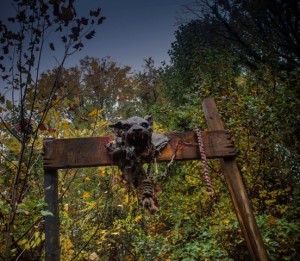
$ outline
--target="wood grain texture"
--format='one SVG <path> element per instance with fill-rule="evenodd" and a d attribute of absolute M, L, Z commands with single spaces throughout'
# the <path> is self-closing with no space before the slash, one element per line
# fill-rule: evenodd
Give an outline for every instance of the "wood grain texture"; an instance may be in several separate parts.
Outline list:
<path fill-rule="evenodd" d="M 105 166 L 112 165 L 111 157 L 104 146 L 114 139 L 112 136 L 106 136 L 104 137 L 78 138 L 70 139 L 61 139 L 45 140 L 43 144 L 43 159 L 45 168 L 53 168 L 57 169 L 89 167 L 98 166 Z M 196 137 L 195 132 L 191 131 L 192 132 L 176 133 L 167 134 L 170 140 L 157 159 L 157 161 L 169 161 L 176 151 L 176 160 L 192 160 L 200 158 L 196 141 Z M 203 142 L 207 158 L 233 157 L 235 153 L 234 147 L 229 135 L 226 131 L 223 130 L 219 131 L 209 131 L 203 132 Z"/>
<path fill-rule="evenodd" d="M 222 158 L 221 161 L 221 166 L 233 203 L 238 220 L 246 241 L 249 253 L 252 259 L 256 261 L 267 261 L 268 257 L 260 232 L 256 223 L 253 211 L 251 207 L 250 202 L 240 175 L 240 173 L 235 158 Z M 208 126 L 210 130 L 223 130 L 224 128 L 223 123 L 218 112 L 214 99 L 208 98 L 203 101 L 202 105 L 205 116 Z"/>

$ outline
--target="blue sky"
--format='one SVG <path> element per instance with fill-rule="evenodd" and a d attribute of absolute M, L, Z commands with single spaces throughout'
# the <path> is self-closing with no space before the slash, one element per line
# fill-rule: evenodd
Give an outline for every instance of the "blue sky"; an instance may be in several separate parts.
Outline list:
<path fill-rule="evenodd" d="M 144 58 L 153 57 L 158 66 L 163 61 L 169 61 L 168 52 L 171 46 L 171 42 L 175 41 L 174 34 L 177 27 L 177 19 L 182 12 L 182 5 L 190 3 L 192 0 L 150 0 L 146 1 L 140 0 L 104 0 L 100 1 L 92 0 L 77 0 L 81 10 L 87 12 L 90 7 L 94 7 L 98 5 L 102 8 L 102 14 L 107 17 L 104 23 L 100 26 L 95 39 L 89 42 L 87 48 L 78 56 L 82 57 L 86 55 L 94 56 L 98 57 L 109 56 L 114 60 L 122 65 L 131 65 L 135 69 L 140 69 Z M 78 57 L 73 57 L 72 60 L 78 60 Z"/>
<path fill-rule="evenodd" d="M 71 56 L 66 63 L 67 67 L 78 64 L 80 59 L 88 55 L 94 57 L 102 57 L 109 56 L 120 65 L 129 65 L 135 70 L 140 70 L 146 58 L 152 57 L 158 67 L 164 61 L 169 62 L 168 50 L 171 48 L 171 44 L 175 39 L 174 34 L 178 25 L 178 18 L 182 16 L 183 12 L 183 5 L 190 4 L 194 0 L 75 0 L 80 16 L 88 16 L 89 10 L 98 7 L 102 8 L 102 13 L 106 18 L 103 24 L 98 27 L 96 35 L 92 40 L 88 41 L 82 51 Z M 57 65 L 57 60 L 61 60 L 60 49 L 55 52 L 57 53 L 49 52 L 44 59 L 42 65 L 42 70 L 51 69 Z M 6 0 L 1 2 L 0 15 L 0 19 L 4 21 L 12 12 L 11 3 L 14 0 Z M 0 93 L 3 93 L 3 84 L 0 80 Z"/>

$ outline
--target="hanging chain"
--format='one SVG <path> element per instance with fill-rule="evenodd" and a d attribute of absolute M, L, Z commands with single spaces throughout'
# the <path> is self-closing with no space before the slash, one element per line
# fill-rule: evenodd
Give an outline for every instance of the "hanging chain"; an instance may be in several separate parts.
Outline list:
<path fill-rule="evenodd" d="M 155 169 L 154 170 L 157 175 L 157 171 L 158 173 L 156 158 L 160 155 L 161 149 L 163 149 L 166 145 L 168 143 L 162 143 L 162 144 L 154 149 L 155 148 L 151 148 L 150 150 L 151 154 L 151 157 L 148 163 L 148 166 L 146 172 L 147 177 L 148 179 L 151 175 L 153 164 Z M 175 153 L 171 161 L 172 161 L 171 165 L 172 164 L 176 155 L 176 150 Z M 176 149 L 177 151 L 177 146 Z"/>
<path fill-rule="evenodd" d="M 202 133 L 200 129 L 198 128 L 194 131 L 196 132 L 198 145 L 199 151 L 201 158 L 203 168 L 205 177 L 205 179 L 207 186 L 207 190 L 210 196 L 213 196 L 213 189 L 211 180 L 208 168 L 207 160 L 204 148 L 204 146 L 202 138 Z"/>
<path fill-rule="evenodd" d="M 155 161 L 156 157 L 155 153 L 156 155 L 156 153 L 154 149 L 152 147 L 150 150 L 151 153 L 151 157 L 147 167 L 146 174 L 147 178 L 149 178 L 151 176 L 152 166 Z"/>
<path fill-rule="evenodd" d="M 153 161 L 149 162 L 147 167 L 146 174 L 146 175 L 148 179 L 151 175 Z"/>
<path fill-rule="evenodd" d="M 194 131 L 196 132 L 198 147 L 201 158 L 203 168 L 205 177 L 205 181 L 207 186 L 208 195 L 213 196 L 213 189 L 212 182 L 210 177 L 209 168 L 207 162 L 207 158 L 205 153 L 204 146 L 202 138 L 202 131 L 198 128 Z M 171 159 L 167 166 L 165 171 L 161 176 L 165 177 L 170 167 L 174 162 L 176 157 L 176 153 L 178 149 L 180 141 L 178 141 L 178 142 L 175 149 L 174 154 Z M 148 178 L 151 175 L 152 165 L 155 159 L 155 153 L 153 150 L 151 160 L 148 165 L 147 171 L 146 172 Z"/>
<path fill-rule="evenodd" d="M 166 177 L 170 168 L 174 163 L 176 156 L 177 151 L 179 146 L 179 142 L 180 143 L 182 142 L 179 140 L 176 145 L 173 155 L 170 161 L 167 165 L 164 172 L 161 176 L 164 177 Z"/>

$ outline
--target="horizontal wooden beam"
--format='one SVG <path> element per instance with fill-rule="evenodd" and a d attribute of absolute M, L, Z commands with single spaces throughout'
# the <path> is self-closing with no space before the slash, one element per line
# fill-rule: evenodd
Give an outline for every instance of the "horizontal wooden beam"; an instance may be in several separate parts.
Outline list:
<path fill-rule="evenodd" d="M 105 136 L 103 137 L 77 138 L 65 139 L 46 139 L 43 143 L 43 159 L 45 168 L 61 169 L 68 168 L 75 168 L 99 166 L 107 166 L 112 165 L 111 157 L 104 146 L 114 139 L 112 136 Z M 200 158 L 195 132 L 185 132 L 183 133 L 174 133 L 166 134 L 169 138 L 169 142 L 157 159 L 157 161 L 170 161 L 176 151 L 175 160 L 192 160 Z M 235 150 L 229 134 L 225 131 L 204 131 L 202 134 L 202 138 L 207 158 L 223 158 L 235 156 Z"/>

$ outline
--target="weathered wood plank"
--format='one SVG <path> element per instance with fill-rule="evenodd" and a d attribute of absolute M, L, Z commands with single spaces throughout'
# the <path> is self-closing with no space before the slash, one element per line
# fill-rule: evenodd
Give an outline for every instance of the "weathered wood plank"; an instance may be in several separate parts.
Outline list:
<path fill-rule="evenodd" d="M 70 139 L 63 139 L 45 140 L 43 153 L 44 167 L 49 168 L 61 169 L 66 168 L 74 168 L 112 165 L 111 158 L 105 147 L 106 144 L 113 140 L 113 136 L 106 136 L 104 137 L 78 138 Z M 182 133 L 174 133 L 166 134 L 169 136 L 170 140 L 168 144 L 156 161 L 169 161 L 173 156 L 176 150 L 176 160 L 191 160 L 200 158 L 197 146 L 195 132 L 186 132 Z M 229 135 L 226 131 L 223 130 L 219 131 L 206 131 L 202 133 L 204 146 L 206 152 L 207 158 L 212 158 L 231 157 L 235 155 L 234 147 Z"/>
<path fill-rule="evenodd" d="M 176 150 L 176 160 L 191 160 L 200 159 L 199 151 L 195 132 L 191 131 L 192 132 L 177 133 L 173 133 L 169 134 L 170 140 L 168 144 L 157 159 L 157 161 L 169 161 L 173 156 Z M 212 158 L 231 157 L 236 154 L 234 148 L 233 144 L 228 133 L 224 131 L 203 131 L 202 137 L 207 158 Z"/>
<path fill-rule="evenodd" d="M 221 159 L 221 166 L 225 179 L 227 185 L 232 199 L 236 214 L 238 219 L 246 241 L 250 256 L 255 261 L 267 261 L 268 259 L 267 253 L 260 233 L 257 225 L 255 219 L 253 211 L 251 208 L 250 201 L 241 178 L 239 170 L 236 162 L 234 158 L 227 158 Z M 208 98 L 203 101 L 202 105 L 205 116 L 208 126 L 210 130 L 223 130 L 224 128 L 223 123 L 219 115 L 214 99 Z"/>

